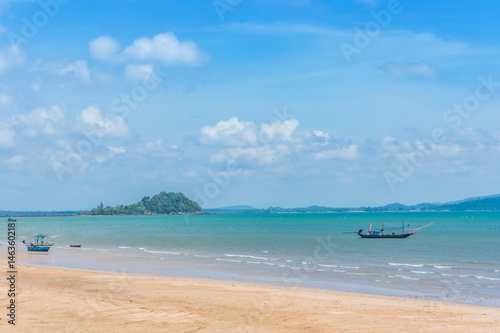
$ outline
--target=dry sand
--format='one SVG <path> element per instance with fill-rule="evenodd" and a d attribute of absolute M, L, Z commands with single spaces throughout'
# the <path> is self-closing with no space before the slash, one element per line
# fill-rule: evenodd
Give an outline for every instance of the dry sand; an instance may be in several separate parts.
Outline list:
<path fill-rule="evenodd" d="M 0 285 L 0 332 L 220 332 L 461 332 L 500 332 L 500 308 L 350 293 L 337 292 L 314 289 L 284 287 L 223 281 L 126 274 L 23 265 L 18 267 L 16 321 L 16 327 L 9 326 L 6 319 L 7 279 L 2 277 Z M 0 265 L 4 272 L 7 267 Z"/>

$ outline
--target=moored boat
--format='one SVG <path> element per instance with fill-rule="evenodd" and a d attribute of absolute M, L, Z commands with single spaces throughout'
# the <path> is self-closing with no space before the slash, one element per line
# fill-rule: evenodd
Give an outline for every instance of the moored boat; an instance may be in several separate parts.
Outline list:
<path fill-rule="evenodd" d="M 23 243 L 27 246 L 27 250 L 29 251 L 48 252 L 50 248 L 50 247 L 54 245 L 54 243 L 50 243 L 45 240 L 45 238 L 49 238 L 45 235 L 41 234 L 37 234 L 34 241 L 29 243 L 27 243 L 23 239 Z"/>
<path fill-rule="evenodd" d="M 9 217 L 8 220 L 9 222 L 13 222 L 17 221 L 17 218 L 13 217 Z"/>
<path fill-rule="evenodd" d="M 404 230 L 405 226 L 404 225 L 404 220 L 401 228 L 392 228 L 389 230 L 401 230 L 403 231 L 399 234 L 394 233 L 396 232 L 388 233 L 384 233 L 384 224 L 382 221 L 382 229 L 378 230 L 371 231 L 371 223 L 369 226 L 368 233 L 364 234 L 363 233 L 363 229 L 361 229 L 356 233 L 362 238 L 407 238 L 411 236 L 417 232 L 417 231 L 422 229 L 434 223 L 435 222 L 432 222 L 422 227 L 406 232 Z"/>

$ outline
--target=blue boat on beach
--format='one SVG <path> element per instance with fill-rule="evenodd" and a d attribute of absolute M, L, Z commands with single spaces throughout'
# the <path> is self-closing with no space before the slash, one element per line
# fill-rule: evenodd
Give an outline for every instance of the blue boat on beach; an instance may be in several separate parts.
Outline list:
<path fill-rule="evenodd" d="M 54 245 L 54 243 L 50 243 L 45 241 L 45 238 L 47 238 L 47 236 L 42 234 L 37 234 L 34 241 L 29 243 L 27 243 L 23 239 L 23 243 L 27 246 L 27 250 L 29 251 L 48 252 L 50 248 L 50 247 Z"/>

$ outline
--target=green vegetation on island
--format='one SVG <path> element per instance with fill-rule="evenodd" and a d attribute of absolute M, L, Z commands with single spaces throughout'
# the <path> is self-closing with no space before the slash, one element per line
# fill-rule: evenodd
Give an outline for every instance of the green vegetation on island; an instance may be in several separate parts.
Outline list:
<path fill-rule="evenodd" d="M 138 203 L 127 205 L 118 205 L 114 207 L 106 206 L 101 202 L 98 206 L 90 211 L 84 212 L 81 214 L 86 215 L 165 215 L 188 214 L 202 214 L 202 208 L 195 202 L 186 197 L 183 193 L 165 192 L 161 192 L 152 197 L 146 196 Z"/>

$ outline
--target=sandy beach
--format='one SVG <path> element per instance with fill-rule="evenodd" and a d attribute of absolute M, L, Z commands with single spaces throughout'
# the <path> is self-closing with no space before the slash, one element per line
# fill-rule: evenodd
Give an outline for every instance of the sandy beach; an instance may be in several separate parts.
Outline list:
<path fill-rule="evenodd" d="M 7 323 L 5 307 L 7 303 L 7 280 L 3 277 L 0 287 L 2 308 L 0 326 L 1 332 L 38 332 L 45 329 L 54 332 L 389 332 L 498 332 L 500 328 L 500 308 L 351 293 L 327 291 L 315 289 L 284 287 L 224 281 L 114 273 L 29 265 L 18 266 L 18 278 L 16 282 L 16 323 L 15 328 Z"/>

